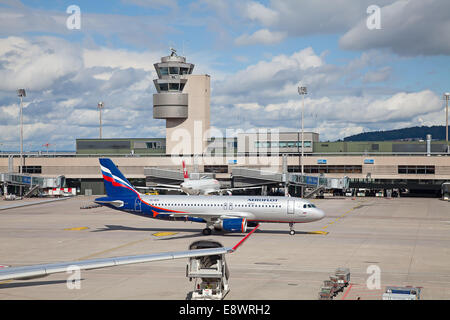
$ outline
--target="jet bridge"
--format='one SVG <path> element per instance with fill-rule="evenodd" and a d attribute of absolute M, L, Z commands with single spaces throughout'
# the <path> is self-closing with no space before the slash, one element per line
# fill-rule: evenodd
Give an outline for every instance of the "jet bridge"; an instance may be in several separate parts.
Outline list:
<path fill-rule="evenodd" d="M 158 184 L 172 184 L 177 185 L 181 184 L 184 180 L 184 176 L 182 171 L 165 169 L 158 168 L 152 167 L 145 167 L 144 170 L 144 174 L 146 177 L 146 186 L 152 187 Z M 189 174 L 190 179 L 195 180 L 202 179 L 200 178 L 206 177 L 211 179 L 215 178 L 215 173 L 202 173 L 194 172 Z"/>
<path fill-rule="evenodd" d="M 242 168 L 232 168 L 232 174 L 235 187 L 239 187 L 250 186 L 256 184 L 282 184 L 284 187 L 284 184 L 312 187 L 317 187 L 322 186 L 325 188 L 348 188 L 348 178 L 325 178 L 327 177 L 301 175 L 300 173 L 290 173 L 292 172 L 283 173 L 273 172 L 256 169 Z"/>
<path fill-rule="evenodd" d="M 54 188 L 60 188 L 64 187 L 65 183 L 65 177 L 61 175 L 56 177 L 46 177 L 34 176 L 26 174 L 10 173 L 0 173 L 0 182 L 3 186 L 4 194 L 7 195 L 7 186 L 21 186 L 29 189 L 28 190 L 27 195 L 29 196 L 33 193 L 30 191 L 36 192 L 41 189 Z"/>

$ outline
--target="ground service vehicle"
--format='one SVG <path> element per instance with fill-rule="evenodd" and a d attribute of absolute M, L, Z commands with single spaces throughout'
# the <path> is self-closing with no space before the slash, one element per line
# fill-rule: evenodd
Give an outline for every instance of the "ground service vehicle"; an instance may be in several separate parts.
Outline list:
<path fill-rule="evenodd" d="M 229 291 L 229 287 L 228 283 L 229 273 L 224 254 L 219 255 L 213 255 L 202 257 L 193 257 L 189 259 L 186 268 L 186 275 L 191 282 L 194 278 L 194 290 L 188 293 L 187 300 L 220 300 L 224 298 Z M 207 249 L 224 247 L 219 242 L 208 240 L 201 240 L 191 244 L 189 250 Z"/>

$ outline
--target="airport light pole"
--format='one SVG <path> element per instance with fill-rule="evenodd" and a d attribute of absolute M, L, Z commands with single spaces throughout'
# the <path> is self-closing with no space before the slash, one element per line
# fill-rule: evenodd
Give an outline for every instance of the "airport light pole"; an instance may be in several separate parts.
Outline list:
<path fill-rule="evenodd" d="M 450 152 L 448 136 L 448 103 L 450 96 L 450 92 L 446 92 L 445 94 L 444 92 L 444 98 L 446 101 L 446 139 L 447 153 L 449 153 Z"/>
<path fill-rule="evenodd" d="M 104 107 L 104 103 L 100 101 L 98 104 L 99 116 L 100 127 L 99 128 L 100 131 L 99 132 L 100 139 L 102 139 L 102 120 L 101 113 L 102 115 L 102 110 Z"/>
<path fill-rule="evenodd" d="M 304 171 L 303 159 L 304 155 L 304 97 L 307 93 L 307 87 L 301 86 L 299 84 L 298 91 L 299 93 L 302 97 L 302 101 L 301 122 L 301 132 L 302 130 L 301 139 L 301 155 L 300 159 L 301 173 L 301 179 L 303 179 Z M 304 195 L 304 187 L 305 186 L 301 185 L 301 197 L 305 196 Z"/>
<path fill-rule="evenodd" d="M 23 99 L 26 95 L 26 93 L 25 89 L 21 88 L 17 90 L 17 93 L 20 98 L 20 158 L 19 173 L 22 174 L 23 172 Z M 22 195 L 22 186 L 20 186 L 20 195 Z"/>

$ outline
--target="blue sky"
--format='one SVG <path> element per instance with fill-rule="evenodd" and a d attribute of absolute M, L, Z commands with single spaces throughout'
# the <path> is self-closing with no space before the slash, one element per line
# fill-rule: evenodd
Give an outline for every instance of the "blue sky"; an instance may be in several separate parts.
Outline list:
<path fill-rule="evenodd" d="M 343 0 L 332 2 L 321 0 L 236 1 L 200 0 L 33 1 L 0 0 L 0 150 L 18 150 L 18 99 L 14 90 L 21 86 L 27 89 L 24 112 L 25 150 L 46 150 L 42 145 L 48 142 L 57 150 L 75 150 L 75 138 L 96 138 L 98 134 L 98 114 L 95 108 L 97 100 L 105 101 L 103 137 L 164 137 L 165 121 L 152 119 L 152 96 L 155 91 L 152 80 L 156 77 L 153 66 L 173 46 L 195 66 L 194 73 L 211 75 L 211 124 L 224 132 L 229 129 L 279 128 L 283 130 L 298 130 L 301 106 L 296 86 L 301 82 L 308 87 L 305 109 L 305 129 L 320 133 L 321 140 L 334 140 L 365 131 L 386 130 L 418 125 L 441 125 L 446 123 L 442 93 L 450 90 L 450 2 L 445 0 L 378 0 L 376 4 L 380 9 L 380 29 L 370 30 L 367 26 L 367 8 L 375 2 L 371 0 Z M 71 5 L 78 5 L 81 11 L 81 30 L 68 30 L 65 23 L 69 15 L 65 10 Z"/>

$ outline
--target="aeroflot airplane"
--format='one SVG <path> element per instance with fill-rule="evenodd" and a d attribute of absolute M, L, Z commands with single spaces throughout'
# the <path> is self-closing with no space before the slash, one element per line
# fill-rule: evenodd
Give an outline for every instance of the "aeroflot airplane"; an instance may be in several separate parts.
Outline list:
<path fill-rule="evenodd" d="M 320 220 L 325 216 L 324 212 L 308 201 L 300 198 L 271 196 L 199 196 L 169 195 L 144 195 L 138 192 L 122 174 L 111 160 L 107 158 L 99 159 L 107 196 L 95 199 L 96 203 L 118 210 L 152 218 L 176 221 L 188 221 L 206 223 L 206 228 L 202 230 L 204 235 L 210 235 L 213 229 L 234 232 L 246 232 L 247 227 L 255 227 L 259 222 L 288 223 L 290 227 L 290 235 L 296 234 L 293 228 L 295 223 L 305 223 Z"/>

